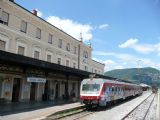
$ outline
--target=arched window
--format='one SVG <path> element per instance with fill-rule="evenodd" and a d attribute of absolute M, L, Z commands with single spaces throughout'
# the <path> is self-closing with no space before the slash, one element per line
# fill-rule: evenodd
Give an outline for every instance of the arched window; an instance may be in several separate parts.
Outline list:
<path fill-rule="evenodd" d="M 36 45 L 33 49 L 33 58 L 37 59 L 41 59 L 41 48 L 37 46 Z"/>
<path fill-rule="evenodd" d="M 27 53 L 27 46 L 26 42 L 22 41 L 24 40 L 18 39 L 17 42 L 16 49 L 16 53 L 21 55 L 25 55 L 26 57 Z"/>

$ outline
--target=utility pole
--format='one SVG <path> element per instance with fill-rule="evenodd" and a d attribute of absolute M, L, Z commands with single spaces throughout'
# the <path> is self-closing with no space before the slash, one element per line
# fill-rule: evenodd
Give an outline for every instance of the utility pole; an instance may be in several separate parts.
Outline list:
<path fill-rule="evenodd" d="M 143 82 L 141 81 L 140 70 L 140 64 L 141 60 L 138 60 L 137 63 L 138 71 L 139 79 L 139 83 Z"/>

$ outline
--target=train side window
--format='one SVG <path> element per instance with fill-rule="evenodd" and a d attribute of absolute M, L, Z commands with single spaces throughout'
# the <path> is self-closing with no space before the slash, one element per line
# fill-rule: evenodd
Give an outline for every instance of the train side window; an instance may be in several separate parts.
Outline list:
<path fill-rule="evenodd" d="M 117 89 L 118 93 L 119 91 L 119 86 Z"/>
<path fill-rule="evenodd" d="M 114 92 L 114 88 L 112 86 L 111 91 Z"/>
<path fill-rule="evenodd" d="M 108 87 L 104 86 L 104 92 L 106 92 L 107 88 Z"/>

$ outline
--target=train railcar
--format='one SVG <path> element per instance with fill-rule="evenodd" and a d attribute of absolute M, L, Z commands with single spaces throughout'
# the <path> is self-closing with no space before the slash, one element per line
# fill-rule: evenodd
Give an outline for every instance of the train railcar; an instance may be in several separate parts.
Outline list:
<path fill-rule="evenodd" d="M 159 88 L 155 85 L 153 85 L 152 88 L 152 93 L 157 93 L 158 89 Z"/>
<path fill-rule="evenodd" d="M 106 79 L 100 78 L 88 78 L 90 79 L 85 79 L 81 82 L 80 93 L 80 98 L 82 102 L 86 105 L 90 105 L 105 106 L 107 105 L 107 103 L 121 99 L 125 99 L 131 96 L 139 95 L 142 94 L 142 90 L 141 86 L 137 85 L 138 84 L 129 83 L 113 80 Z"/>

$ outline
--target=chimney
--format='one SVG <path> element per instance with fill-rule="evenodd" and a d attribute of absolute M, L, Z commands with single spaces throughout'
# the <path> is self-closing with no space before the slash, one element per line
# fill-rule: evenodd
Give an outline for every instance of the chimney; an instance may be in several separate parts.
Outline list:
<path fill-rule="evenodd" d="M 33 9 L 32 12 L 33 15 L 37 16 L 37 10 Z"/>
<path fill-rule="evenodd" d="M 10 0 L 8 1 L 14 2 L 14 0 Z"/>

